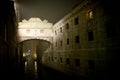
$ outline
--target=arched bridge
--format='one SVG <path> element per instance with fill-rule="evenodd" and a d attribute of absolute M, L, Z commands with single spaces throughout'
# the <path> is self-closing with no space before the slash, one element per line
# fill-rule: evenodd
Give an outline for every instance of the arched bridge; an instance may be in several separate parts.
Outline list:
<path fill-rule="evenodd" d="M 37 18 L 31 18 L 27 21 L 28 20 L 23 20 L 23 21 L 19 23 L 18 32 L 18 42 L 21 42 L 25 40 L 34 39 L 39 39 L 48 41 L 52 43 L 52 39 L 53 35 L 52 30 L 52 25 L 53 27 L 52 23 L 47 22 L 47 20 L 43 20 L 43 22 L 41 19 Z"/>
<path fill-rule="evenodd" d="M 45 40 L 51 43 L 52 43 L 52 36 L 18 36 L 19 38 L 19 43 L 25 41 L 25 40 L 36 39 Z"/>

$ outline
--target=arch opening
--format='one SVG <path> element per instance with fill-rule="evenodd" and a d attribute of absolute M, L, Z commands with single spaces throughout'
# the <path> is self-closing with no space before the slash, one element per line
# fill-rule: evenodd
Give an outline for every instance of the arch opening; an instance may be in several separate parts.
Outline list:
<path fill-rule="evenodd" d="M 18 42 L 19 48 L 19 53 L 21 56 L 23 65 L 21 66 L 23 66 L 25 75 L 31 74 L 37 77 L 38 68 L 38 64 L 42 64 L 42 56 L 46 51 L 50 50 L 51 46 L 51 42 L 45 40 L 39 39 L 28 39 L 30 40 L 25 40 L 19 43 Z"/>

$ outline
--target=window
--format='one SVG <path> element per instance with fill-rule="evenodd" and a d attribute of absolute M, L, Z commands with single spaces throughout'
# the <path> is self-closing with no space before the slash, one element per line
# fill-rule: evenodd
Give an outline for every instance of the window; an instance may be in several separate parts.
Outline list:
<path fill-rule="evenodd" d="M 62 32 L 62 27 L 60 27 L 60 32 Z"/>
<path fill-rule="evenodd" d="M 94 39 L 93 31 L 89 31 L 88 34 L 88 41 L 93 41 Z"/>
<path fill-rule="evenodd" d="M 79 43 L 79 36 L 75 36 L 75 43 Z"/>
<path fill-rule="evenodd" d="M 42 29 L 41 28 L 40 33 L 43 33 L 45 31 Z"/>
<path fill-rule="evenodd" d="M 57 32 L 55 30 L 55 35 L 57 35 Z"/>
<path fill-rule="evenodd" d="M 69 43 L 69 38 L 67 38 L 67 46 Z"/>
<path fill-rule="evenodd" d="M 62 58 L 60 58 L 60 62 L 62 62 Z"/>
<path fill-rule="evenodd" d="M 91 10 L 89 10 L 86 15 L 87 15 L 87 19 L 90 20 L 88 19 L 93 19 L 93 11 Z"/>
<path fill-rule="evenodd" d="M 50 60 L 50 55 L 48 58 L 49 62 Z"/>
<path fill-rule="evenodd" d="M 62 39 L 60 42 L 60 46 L 62 46 Z"/>
<path fill-rule="evenodd" d="M 93 12 L 91 11 L 89 11 L 89 18 L 92 19 L 93 17 Z"/>
<path fill-rule="evenodd" d="M 66 60 L 66 64 L 70 64 L 70 59 L 68 57 Z"/>
<path fill-rule="evenodd" d="M 55 58 L 51 57 L 52 61 L 54 61 L 54 59 Z"/>
<path fill-rule="evenodd" d="M 88 68 L 92 70 L 94 69 L 95 65 L 94 60 L 88 60 Z"/>
<path fill-rule="evenodd" d="M 54 61 L 57 62 L 57 57 L 56 58 L 55 56 Z"/>
<path fill-rule="evenodd" d="M 75 26 L 76 25 L 79 24 L 79 20 L 77 16 L 74 21 Z"/>
<path fill-rule="evenodd" d="M 26 32 L 29 33 L 30 31 L 30 29 L 26 29 Z"/>
<path fill-rule="evenodd" d="M 69 28 L 69 24 L 67 22 L 66 27 L 67 31 Z"/>
<path fill-rule="evenodd" d="M 75 66 L 80 66 L 80 59 L 75 59 Z"/>
<path fill-rule="evenodd" d="M 57 41 L 55 44 L 56 48 L 57 46 Z"/>

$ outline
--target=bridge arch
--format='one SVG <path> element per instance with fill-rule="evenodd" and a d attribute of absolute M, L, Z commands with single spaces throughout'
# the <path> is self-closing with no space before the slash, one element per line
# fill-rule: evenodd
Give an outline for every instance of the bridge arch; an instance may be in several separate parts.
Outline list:
<path fill-rule="evenodd" d="M 20 55 L 26 58 L 27 56 L 26 54 L 30 52 L 29 51 L 32 53 L 28 56 L 31 57 L 36 59 L 40 59 L 37 61 L 41 62 L 42 58 L 42 56 L 43 54 L 52 50 L 51 47 L 52 49 L 53 34 L 52 30 L 53 24 L 47 21 L 48 20 L 43 20 L 43 21 L 39 18 L 31 18 L 28 20 L 22 20 L 22 22 L 19 22 L 18 27 L 18 37 L 17 35 L 18 41 L 18 45 L 19 53 L 18 51 L 19 55 Z M 36 55 L 37 57 L 37 58 L 35 57 Z"/>
<path fill-rule="evenodd" d="M 48 40 L 36 39 L 29 39 L 25 40 L 17 44 L 21 47 L 20 51 L 21 53 L 20 54 L 24 57 L 22 58 L 27 58 L 28 56 L 31 57 L 29 56 L 33 57 L 31 58 L 38 59 L 39 63 L 40 61 L 41 63 L 42 57 L 44 54 L 45 53 L 50 51 L 52 47 L 52 46 L 51 42 L 47 41 Z M 30 56 L 28 54 L 29 52 L 27 51 L 30 51 Z"/>
<path fill-rule="evenodd" d="M 19 36 L 19 38 L 18 43 L 19 43 L 29 40 L 44 40 L 49 42 L 52 43 L 53 39 L 51 36 Z"/>
<path fill-rule="evenodd" d="M 35 40 L 36 41 L 43 41 L 48 43 L 51 44 L 51 42 L 47 40 L 41 39 L 27 39 L 25 40 L 24 40 L 18 43 L 19 44 L 29 41 Z"/>
<path fill-rule="evenodd" d="M 19 47 L 20 54 L 22 58 L 22 61 L 23 65 L 22 65 L 26 73 L 29 73 L 29 71 L 34 71 L 35 72 L 36 71 L 37 73 L 37 69 L 39 65 L 36 64 L 41 64 L 42 62 L 42 58 L 44 54 L 45 52 L 46 54 L 46 50 L 47 52 L 50 48 L 51 44 L 52 43 L 46 40 L 40 39 L 28 39 L 23 41 L 22 41 L 18 43 Z"/>

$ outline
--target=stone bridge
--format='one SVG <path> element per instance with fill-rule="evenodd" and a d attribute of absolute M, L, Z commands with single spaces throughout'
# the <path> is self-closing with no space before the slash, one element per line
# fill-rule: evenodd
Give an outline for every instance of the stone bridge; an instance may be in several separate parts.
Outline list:
<path fill-rule="evenodd" d="M 52 43 L 52 39 L 53 35 L 52 28 L 53 24 L 48 22 L 47 20 L 43 20 L 43 22 L 41 19 L 37 18 L 31 18 L 27 21 L 28 20 L 23 20 L 23 21 L 19 23 L 18 30 L 18 41 L 19 43 L 26 40 L 33 39 L 39 39 L 48 41 Z"/>
<path fill-rule="evenodd" d="M 44 40 L 49 42 L 52 43 L 52 37 L 50 36 L 19 36 L 19 43 L 26 40 L 37 39 Z"/>

